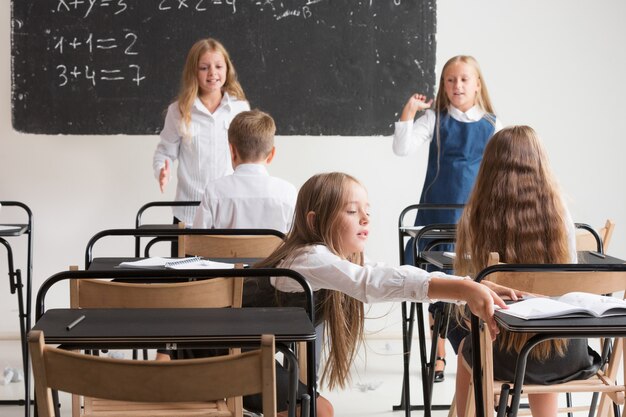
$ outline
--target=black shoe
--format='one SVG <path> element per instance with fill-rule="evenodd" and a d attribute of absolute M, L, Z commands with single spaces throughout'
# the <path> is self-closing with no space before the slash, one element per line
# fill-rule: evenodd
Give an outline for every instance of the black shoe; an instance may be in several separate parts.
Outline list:
<path fill-rule="evenodd" d="M 443 382 L 445 379 L 444 370 L 439 370 L 441 371 L 435 371 L 434 378 L 434 382 L 436 383 Z M 444 365 L 444 369 L 445 369 L 446 361 L 446 359 L 438 356 L 436 359 L 436 361 L 443 361 Z"/>

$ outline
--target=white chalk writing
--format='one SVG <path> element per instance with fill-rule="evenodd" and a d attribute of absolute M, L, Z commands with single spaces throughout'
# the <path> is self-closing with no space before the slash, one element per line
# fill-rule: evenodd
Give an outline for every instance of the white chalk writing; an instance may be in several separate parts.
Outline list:
<path fill-rule="evenodd" d="M 89 33 L 88 35 L 83 37 L 71 36 L 67 37 L 63 35 L 54 37 L 54 44 L 53 49 L 62 55 L 66 52 L 73 52 L 83 47 L 87 49 L 90 54 L 94 53 L 94 49 L 98 50 L 108 50 L 115 49 L 123 46 L 125 55 L 138 55 L 139 53 L 134 47 L 139 37 L 134 32 L 129 32 L 124 35 L 124 40 L 113 37 L 94 37 L 93 33 Z"/>
<path fill-rule="evenodd" d="M 78 65 L 68 66 L 64 64 L 60 64 L 56 66 L 58 82 L 57 86 L 63 87 L 73 82 L 86 81 L 95 87 L 101 82 L 113 82 L 130 81 L 138 86 L 146 77 L 142 74 L 140 65 L 131 64 L 123 68 L 93 68 L 88 65 L 80 66 Z"/>
<path fill-rule="evenodd" d="M 127 0 L 57 0 L 57 4 L 54 10 L 59 13 L 80 11 L 85 19 L 86 18 L 97 12 L 98 8 L 105 9 L 105 12 L 109 12 L 108 7 L 113 10 L 113 15 L 118 15 L 126 11 L 128 8 Z"/>

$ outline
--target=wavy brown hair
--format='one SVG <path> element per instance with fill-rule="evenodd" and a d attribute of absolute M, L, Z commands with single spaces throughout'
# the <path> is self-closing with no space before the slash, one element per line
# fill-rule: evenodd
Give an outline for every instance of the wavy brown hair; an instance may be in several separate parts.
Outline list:
<path fill-rule="evenodd" d="M 499 253 L 501 262 L 538 264 L 551 263 L 568 263 L 570 259 L 567 233 L 565 208 L 557 185 L 550 170 L 546 153 L 535 131 L 527 126 L 512 126 L 496 133 L 487 144 L 474 188 L 470 196 L 458 226 L 456 249 L 455 273 L 459 275 L 474 275 L 487 266 L 490 251 Z M 564 339 L 544 342 L 531 352 L 531 356 L 544 361 L 554 352 L 562 356 L 565 352 L 567 343 Z M 502 330 L 496 341 L 505 349 L 519 351 L 532 334 L 513 334 Z"/>
<path fill-rule="evenodd" d="M 282 245 L 255 267 L 274 267 L 280 264 L 286 268 L 304 246 L 317 244 L 326 246 L 332 253 L 360 265 L 364 264 L 362 254 L 343 254 L 339 252 L 341 237 L 338 233 L 339 227 L 339 214 L 344 209 L 349 197 L 349 186 L 353 183 L 361 184 L 353 177 L 343 173 L 334 172 L 315 175 L 304 183 L 298 194 L 292 228 Z M 321 305 L 323 319 L 326 323 L 326 330 L 329 334 L 328 355 L 320 381 L 331 389 L 338 387 L 344 388 L 350 377 L 350 368 L 354 360 L 358 345 L 363 341 L 364 313 L 363 303 L 339 291 L 323 290 L 322 295 Z M 314 220 L 310 221 L 309 212 L 315 213 Z"/>
<path fill-rule="evenodd" d="M 186 59 L 182 74 L 180 91 L 177 98 L 179 111 L 184 125 L 182 130 L 186 132 L 191 120 L 191 109 L 195 100 L 199 93 L 198 76 L 198 64 L 201 57 L 208 51 L 221 53 L 223 55 L 227 68 L 226 80 L 222 89 L 222 93 L 226 92 L 230 95 L 240 100 L 247 100 L 238 79 L 234 66 L 226 49 L 220 42 L 212 38 L 199 39 L 191 48 Z"/>

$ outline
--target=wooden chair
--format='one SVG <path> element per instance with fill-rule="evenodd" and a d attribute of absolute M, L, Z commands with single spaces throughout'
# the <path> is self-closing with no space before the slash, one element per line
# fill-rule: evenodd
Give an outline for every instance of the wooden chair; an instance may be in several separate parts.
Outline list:
<path fill-rule="evenodd" d="M 130 283 L 83 279 L 70 281 L 70 308 L 198 308 L 241 307 L 243 278 L 215 278 L 215 279 L 186 282 L 158 284 Z"/>
<path fill-rule="evenodd" d="M 599 294 L 606 294 L 623 291 L 626 287 L 626 271 L 568 271 L 547 269 L 542 271 L 498 271 L 487 274 L 484 279 L 509 287 L 528 292 L 550 296 L 558 296 L 568 292 L 578 291 Z M 622 356 L 624 339 L 620 338 L 615 340 L 611 357 L 607 369 L 586 380 L 579 380 L 553 385 L 524 385 L 522 389 L 525 394 L 563 392 L 599 392 L 603 394 L 597 415 L 602 416 L 608 415 L 609 402 L 620 405 L 625 403 L 626 386 L 623 381 L 620 385 L 616 379 Z M 492 359 L 493 355 L 491 336 L 487 326 L 479 325 L 481 360 L 480 366 L 482 375 L 484 416 L 493 416 L 496 397 L 500 394 L 502 385 L 508 382 L 494 380 Z M 558 412 L 580 411 L 580 408 L 569 407 Z M 497 264 L 497 259 L 492 255 L 490 263 Z M 469 396 L 473 402 L 473 390 L 471 386 Z M 467 408 L 470 413 L 475 407 Z M 505 406 L 500 400 L 500 407 Z M 624 373 L 622 380 L 626 377 Z"/>
<path fill-rule="evenodd" d="M 576 237 L 576 247 L 578 251 L 598 251 L 598 243 L 595 235 L 589 230 L 587 225 L 577 224 Z M 611 219 L 607 219 L 604 226 L 597 231 L 596 232 L 600 239 L 604 254 L 606 252 L 610 243 L 615 226 L 615 224 Z"/>
<path fill-rule="evenodd" d="M 264 417 L 276 417 L 276 391 L 274 359 L 274 335 L 263 335 L 261 349 L 240 354 L 202 359 L 181 360 L 168 362 L 120 360 L 104 358 L 67 351 L 45 345 L 44 334 L 40 331 L 31 331 L 29 335 L 29 347 L 31 352 L 38 411 L 40 417 L 54 417 L 55 411 L 52 395 L 52 389 L 90 397 L 94 397 L 122 402 L 124 406 L 115 413 L 99 414 L 94 415 L 117 415 L 136 416 L 131 404 L 159 403 L 162 411 L 151 416 L 226 416 L 230 414 L 218 409 L 208 412 L 201 412 L 195 408 L 199 405 L 203 407 L 209 399 L 218 403 L 223 402 L 222 398 L 262 393 Z M 183 402 L 187 408 L 180 410 L 167 409 Z"/>
<path fill-rule="evenodd" d="M 84 279 L 70 280 L 70 307 L 75 308 L 229 308 L 240 308 L 242 301 L 243 278 L 214 278 L 214 279 L 185 282 L 160 284 L 156 283 L 130 283 Z M 89 397 L 83 397 L 84 409 L 81 405 L 81 398 L 75 394 L 72 398 L 72 417 L 99 415 L 97 410 L 114 409 L 122 406 Z M 208 404 L 209 411 L 215 407 L 219 408 L 222 416 L 242 416 L 243 412 L 242 398 L 238 397 L 228 398 L 227 403 Z M 163 414 L 162 404 L 143 404 L 141 410 L 137 410 L 135 415 L 151 416 Z M 232 354 L 240 351 L 232 349 Z M 170 383 L 163 380 L 165 386 Z M 78 267 L 70 267 L 75 271 Z"/>
<path fill-rule="evenodd" d="M 258 259 L 263 259 L 270 255 L 284 240 L 284 236 L 281 232 L 261 229 L 241 229 L 241 234 L 234 234 L 226 235 L 220 234 L 220 229 L 212 229 L 216 231 L 216 234 L 191 235 L 180 235 L 178 243 L 179 251 L 178 256 L 182 257 L 187 256 L 200 256 L 208 258 L 235 259 L 247 258 Z M 184 223 L 179 223 L 181 228 L 185 227 Z"/>

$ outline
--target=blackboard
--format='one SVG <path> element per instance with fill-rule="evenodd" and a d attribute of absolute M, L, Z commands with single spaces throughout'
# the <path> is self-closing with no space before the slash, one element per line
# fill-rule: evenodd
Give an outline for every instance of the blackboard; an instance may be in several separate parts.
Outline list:
<path fill-rule="evenodd" d="M 432 96 L 434 87 L 436 0 L 281 0 L 12 0 L 12 119 L 14 130 L 27 133 L 56 134 L 154 134 L 160 132 L 164 119 L 164 111 L 177 94 L 184 59 L 191 45 L 200 38 L 216 37 L 229 51 L 250 104 L 273 114 L 281 135 L 333 135 L 362 136 L 390 134 L 404 103 L 411 93 L 418 91 Z"/>

